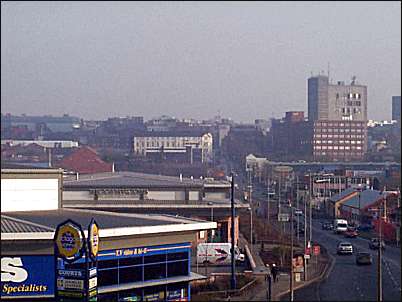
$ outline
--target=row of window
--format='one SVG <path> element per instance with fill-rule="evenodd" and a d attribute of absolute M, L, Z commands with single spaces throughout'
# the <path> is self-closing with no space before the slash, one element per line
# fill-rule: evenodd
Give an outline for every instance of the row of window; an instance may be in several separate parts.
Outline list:
<path fill-rule="evenodd" d="M 314 144 L 363 144 L 363 141 L 359 140 L 334 140 L 336 141 L 330 140 L 314 140 Z"/>
<path fill-rule="evenodd" d="M 325 126 L 334 127 L 342 127 L 347 126 L 356 127 L 360 127 L 364 126 L 364 124 L 363 122 L 347 123 L 346 124 L 342 122 L 316 122 L 316 126 L 322 126 L 327 127 Z"/>
<path fill-rule="evenodd" d="M 361 99 L 361 94 L 359 93 L 345 93 L 342 95 L 341 95 L 338 93 L 336 93 L 336 99 L 341 99 L 339 98 L 346 99 Z"/>
<path fill-rule="evenodd" d="M 137 289 L 133 289 L 111 293 L 103 294 L 98 295 L 98 302 L 109 301 L 187 301 L 189 295 L 188 290 L 188 284 L 184 282 L 179 283 L 164 285 L 155 286 Z"/>
<path fill-rule="evenodd" d="M 121 284 L 125 283 L 140 282 L 146 281 L 163 279 L 180 276 L 189 276 L 189 268 L 188 261 L 184 260 L 185 261 L 163 262 L 165 263 L 143 265 L 123 267 L 123 266 L 105 269 L 98 269 L 98 286 L 104 286 Z"/>
<path fill-rule="evenodd" d="M 314 146 L 314 150 L 362 150 L 362 147 L 360 146 Z"/>
<path fill-rule="evenodd" d="M 354 108 L 346 107 L 342 107 L 342 114 L 352 114 L 352 113 L 354 114 L 361 113 L 361 110 L 355 107 Z"/>
<path fill-rule="evenodd" d="M 321 132 L 325 133 L 329 132 L 340 133 L 345 133 L 354 132 L 359 133 L 363 132 L 363 129 L 359 128 L 314 128 L 314 132 Z"/>
<path fill-rule="evenodd" d="M 359 138 L 363 139 L 364 137 L 364 135 L 358 134 L 350 134 L 352 135 L 346 134 L 314 134 L 314 137 L 317 138 Z"/>
<path fill-rule="evenodd" d="M 359 152 L 346 152 L 328 151 L 316 151 L 315 153 L 314 151 L 314 156 L 320 156 L 331 155 L 336 156 L 338 155 L 344 157 L 362 157 L 363 155 L 363 153 Z"/>

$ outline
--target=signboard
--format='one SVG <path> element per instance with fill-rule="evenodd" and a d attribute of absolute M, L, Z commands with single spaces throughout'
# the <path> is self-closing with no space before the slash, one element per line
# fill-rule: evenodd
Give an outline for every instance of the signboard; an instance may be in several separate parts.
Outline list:
<path fill-rule="evenodd" d="M 81 226 L 69 219 L 63 223 L 59 225 L 56 229 L 55 235 L 56 249 L 56 256 L 58 256 L 70 263 L 82 257 L 84 250 L 84 235 Z"/>
<path fill-rule="evenodd" d="M 98 253 L 99 249 L 99 229 L 97 224 L 95 220 L 93 218 L 88 228 L 88 241 L 89 253 L 91 258 L 95 259 Z"/>
<path fill-rule="evenodd" d="M 28 298 L 41 297 L 53 297 L 55 290 L 54 286 L 55 282 L 54 274 L 48 272 L 54 271 L 54 257 L 51 255 L 39 255 L 35 256 L 1 256 L 1 298 L 12 297 Z"/>
<path fill-rule="evenodd" d="M 302 254 L 301 254 L 293 257 L 292 261 L 293 271 L 295 273 L 300 273 L 304 272 L 304 258 Z"/>
<path fill-rule="evenodd" d="M 57 289 L 59 290 L 63 290 L 70 289 L 80 291 L 84 290 L 84 280 L 76 279 L 72 279 L 58 278 L 57 281 Z"/>
<path fill-rule="evenodd" d="M 55 280 L 56 292 L 55 290 L 56 301 L 63 297 L 71 300 L 90 301 L 97 301 L 97 260 L 99 248 L 99 229 L 97 224 L 93 218 L 88 227 L 88 237 L 86 241 L 84 234 L 80 225 L 70 219 L 57 226 L 54 238 L 54 246 L 55 256 L 54 263 L 56 263 L 55 274 Z M 78 263 L 85 265 L 74 266 Z M 77 269 L 78 266 L 83 269 Z"/>
<path fill-rule="evenodd" d="M 305 254 L 304 257 L 306 259 L 310 259 L 310 254 Z"/>
<path fill-rule="evenodd" d="M 320 246 L 318 245 L 314 245 L 313 247 L 313 251 L 314 255 L 319 255 L 320 253 Z"/>
<path fill-rule="evenodd" d="M 289 220 L 289 214 L 287 213 L 280 213 L 282 214 L 278 214 L 278 221 L 288 222 Z"/>

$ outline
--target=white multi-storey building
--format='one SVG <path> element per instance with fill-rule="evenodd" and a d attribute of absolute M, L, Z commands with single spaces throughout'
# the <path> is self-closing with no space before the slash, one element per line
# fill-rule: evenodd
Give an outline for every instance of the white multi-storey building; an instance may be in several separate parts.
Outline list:
<path fill-rule="evenodd" d="M 163 153 L 167 155 L 180 154 L 184 156 L 187 154 L 190 163 L 197 162 L 207 163 L 212 161 L 213 155 L 213 139 L 211 133 L 204 133 L 200 134 L 190 133 L 168 132 L 150 132 L 140 136 L 133 137 L 133 149 L 135 154 L 140 155 L 147 156 L 153 153 Z"/>

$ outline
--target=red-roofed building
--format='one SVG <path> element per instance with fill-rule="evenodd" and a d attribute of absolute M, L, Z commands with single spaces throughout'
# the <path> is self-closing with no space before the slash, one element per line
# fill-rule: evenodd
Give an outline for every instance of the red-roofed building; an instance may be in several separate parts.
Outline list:
<path fill-rule="evenodd" d="M 83 174 L 89 173 L 112 172 L 113 170 L 113 164 L 108 163 L 103 161 L 99 156 L 95 150 L 89 147 L 85 146 L 78 149 L 67 156 L 60 161 L 56 166 L 66 170 L 71 171 L 77 172 Z"/>

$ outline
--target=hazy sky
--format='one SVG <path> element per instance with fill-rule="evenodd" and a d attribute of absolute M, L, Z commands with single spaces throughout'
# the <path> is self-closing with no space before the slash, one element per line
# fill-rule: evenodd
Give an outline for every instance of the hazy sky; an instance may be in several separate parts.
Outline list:
<path fill-rule="evenodd" d="M 24 2 L 8 2 L 1 2 L 1 113 L 41 115 L 47 114 L 58 115 L 65 113 L 89 119 L 103 119 L 114 116 L 141 115 L 147 119 L 165 114 L 177 117 L 209 118 L 217 114 L 239 121 L 250 122 L 257 118 L 281 117 L 288 110 L 305 110 L 307 116 L 307 79 L 312 73 L 325 72 L 330 62 L 330 77 L 334 82 L 342 80 L 348 83 L 353 75 L 357 75 L 357 81 L 368 86 L 368 111 L 370 119 L 391 119 L 391 95 L 401 95 L 401 2 L 395 2 Z"/>

